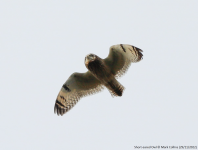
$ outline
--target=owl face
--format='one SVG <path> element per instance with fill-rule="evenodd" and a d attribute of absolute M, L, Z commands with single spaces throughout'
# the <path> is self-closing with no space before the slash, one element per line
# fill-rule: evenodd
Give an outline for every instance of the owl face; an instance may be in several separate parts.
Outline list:
<path fill-rule="evenodd" d="M 92 54 L 88 54 L 85 58 L 85 64 L 88 65 L 88 63 L 94 61 L 96 59 L 96 55 Z"/>

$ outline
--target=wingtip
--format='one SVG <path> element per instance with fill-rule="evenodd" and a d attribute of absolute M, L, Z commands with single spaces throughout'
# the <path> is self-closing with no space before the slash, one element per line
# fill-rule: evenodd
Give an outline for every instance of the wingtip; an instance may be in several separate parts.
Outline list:
<path fill-rule="evenodd" d="M 143 58 L 143 53 L 142 55 L 143 50 L 137 47 L 133 46 L 137 52 L 138 53 L 138 57 L 137 62 L 141 61 Z"/>
<path fill-rule="evenodd" d="M 64 108 L 63 108 L 56 103 L 55 102 L 54 110 L 54 114 L 57 114 L 59 116 L 60 115 L 62 116 L 68 111 Z M 57 100 L 56 101 L 57 103 Z"/>

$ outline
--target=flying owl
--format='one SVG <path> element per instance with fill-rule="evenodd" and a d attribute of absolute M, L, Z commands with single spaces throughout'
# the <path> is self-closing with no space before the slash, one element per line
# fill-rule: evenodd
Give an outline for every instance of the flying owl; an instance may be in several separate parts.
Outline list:
<path fill-rule="evenodd" d="M 54 108 L 54 112 L 58 115 L 62 115 L 69 111 L 81 98 L 91 94 L 97 93 L 106 87 L 108 89 L 112 96 L 122 96 L 124 88 L 124 86 L 119 83 L 116 79 L 124 74 L 128 69 L 132 62 L 139 62 L 143 57 L 142 50 L 134 46 L 129 45 L 125 44 L 117 44 L 119 45 L 114 45 L 110 47 L 110 51 L 107 58 L 103 59 L 94 54 L 90 54 L 85 57 L 85 65 L 88 70 L 86 73 L 73 73 L 63 85 L 57 97 Z"/>

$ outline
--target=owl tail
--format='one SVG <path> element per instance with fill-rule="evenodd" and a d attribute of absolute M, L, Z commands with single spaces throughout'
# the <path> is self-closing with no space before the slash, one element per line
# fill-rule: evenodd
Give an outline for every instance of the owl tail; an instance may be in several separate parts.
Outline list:
<path fill-rule="evenodd" d="M 124 90 L 124 86 L 123 86 L 115 79 L 113 80 L 107 83 L 109 84 L 106 86 L 110 92 L 112 96 L 122 96 Z"/>

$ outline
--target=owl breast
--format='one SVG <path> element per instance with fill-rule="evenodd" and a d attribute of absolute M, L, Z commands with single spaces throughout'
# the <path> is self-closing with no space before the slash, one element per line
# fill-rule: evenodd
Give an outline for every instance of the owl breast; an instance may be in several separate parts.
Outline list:
<path fill-rule="evenodd" d="M 115 78 L 111 72 L 109 70 L 104 63 L 102 59 L 98 58 L 97 58 L 93 61 L 91 61 L 86 65 L 89 71 L 99 80 L 103 83 L 103 85 L 107 87 L 112 95 L 113 96 L 122 96 L 122 95 L 124 88 Z"/>
<path fill-rule="evenodd" d="M 110 79 L 111 81 L 111 75 L 112 77 L 111 73 L 106 66 L 103 61 L 103 60 L 98 57 L 96 57 L 94 61 L 90 61 L 90 62 L 86 64 L 87 69 L 98 79 L 102 82 L 105 83 L 107 83 Z"/>

